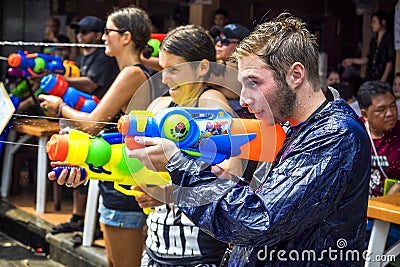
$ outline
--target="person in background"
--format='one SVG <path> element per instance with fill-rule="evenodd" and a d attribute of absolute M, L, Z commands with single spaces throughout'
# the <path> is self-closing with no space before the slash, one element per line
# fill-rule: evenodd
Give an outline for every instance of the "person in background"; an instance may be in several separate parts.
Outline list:
<path fill-rule="evenodd" d="M 60 21 L 58 18 L 54 17 L 49 17 L 46 21 L 46 23 L 44 33 L 44 37 L 43 42 L 50 43 L 70 43 L 70 40 L 66 35 L 60 34 Z M 46 46 L 41 48 L 41 53 L 52 55 L 58 55 L 54 53 L 56 48 L 55 46 Z"/>
<path fill-rule="evenodd" d="M 335 83 L 339 83 L 341 82 L 340 75 L 339 71 L 333 69 L 328 71 L 326 79 L 326 86 L 330 86 L 330 85 Z"/>
<path fill-rule="evenodd" d="M 393 87 L 392 85 L 393 92 L 396 98 L 396 104 L 399 111 L 400 109 L 400 72 L 396 72 L 398 73 L 395 73 L 393 83 Z M 399 120 L 400 118 L 400 113 L 399 115 Z"/>
<path fill-rule="evenodd" d="M 388 16 L 384 11 L 379 11 L 371 14 L 371 28 L 374 35 L 369 44 L 369 49 L 366 57 L 358 58 L 347 58 L 342 61 L 342 66 L 346 68 L 352 64 L 361 65 L 367 64 L 367 67 L 365 77 L 365 81 L 378 80 L 391 83 L 393 79 L 394 61 L 395 55 L 393 38 L 388 30 L 389 22 Z"/>
<path fill-rule="evenodd" d="M 141 52 L 148 56 L 150 51 L 147 43 L 150 38 L 150 27 L 151 23 L 146 12 L 139 8 L 131 6 L 114 10 L 109 14 L 102 38 L 106 46 L 105 54 L 116 58 L 120 72 L 92 113 L 80 112 L 68 106 L 58 97 L 50 95 L 43 95 L 39 96 L 42 101 L 41 106 L 51 112 L 71 120 L 73 127 L 93 135 L 99 134 L 100 130 L 117 132 L 116 123 L 121 115 L 125 112 L 134 95 L 149 76 L 147 69 L 141 64 L 140 57 Z M 119 267 L 132 266 L 140 266 L 141 256 L 144 244 L 143 231 L 146 217 L 133 197 L 125 195 L 114 189 L 114 182 L 99 181 L 101 199 L 99 204 L 100 226 L 103 231 L 109 266 Z M 64 170 L 57 179 L 58 184 L 73 187 L 77 187 L 82 184 L 80 171 L 72 167 L 71 176 L 67 176 L 68 172 Z M 148 106 L 151 101 L 150 92 L 142 92 L 140 96 L 141 104 Z M 50 180 L 56 180 L 55 173 L 51 171 L 48 175 Z M 51 163 L 55 166 L 64 165 L 66 163 Z M 115 122 L 112 124 L 106 124 L 101 122 Z M 136 105 L 137 110 L 143 108 Z M 73 180 L 76 174 L 77 181 Z"/>
<path fill-rule="evenodd" d="M 135 137 L 135 141 L 147 147 L 126 152 L 131 157 L 138 158 L 146 167 L 160 171 L 169 170 L 174 186 L 174 196 L 179 209 L 197 226 L 219 240 L 232 243 L 234 247 L 229 262 L 230 266 L 287 266 L 291 265 L 350 266 L 361 266 L 363 262 L 333 260 L 323 256 L 316 262 L 303 262 L 293 261 L 286 254 L 294 250 L 300 253 L 311 250 L 320 256 L 330 248 L 336 248 L 338 240 L 345 239 L 347 246 L 342 250 L 343 254 L 356 251 L 361 255 L 365 248 L 365 230 L 368 201 L 368 184 L 370 176 L 370 166 L 369 139 L 362 122 L 344 101 L 339 98 L 329 104 L 321 89 L 318 71 L 318 49 L 313 35 L 308 31 L 305 23 L 287 13 L 282 13 L 277 18 L 260 25 L 237 46 L 234 56 L 238 61 L 238 79 L 242 85 L 241 104 L 254 113 L 256 117 L 268 125 L 290 122 L 290 129 L 286 139 L 261 187 L 254 192 L 241 177 L 230 175 L 218 166 L 209 166 L 178 149 L 174 142 L 163 138 Z M 283 255 L 276 255 L 276 251 L 284 251 Z M 285 254 L 287 261 L 280 261 Z"/>
<path fill-rule="evenodd" d="M 366 81 L 359 89 L 357 97 L 363 119 L 370 138 L 371 170 L 369 193 L 370 198 L 400 192 L 400 144 L 399 140 L 400 132 L 400 122 L 398 119 L 398 110 L 396 104 L 395 97 L 389 83 L 378 81 Z M 400 226 L 396 224 L 391 224 L 386 245 L 390 246 L 400 239 Z M 367 233 L 370 233 L 373 223 L 373 219 L 368 219 L 367 229 Z"/>
<path fill-rule="evenodd" d="M 214 13 L 214 17 L 213 21 L 215 26 L 223 27 L 224 26 L 228 23 L 228 13 L 225 9 L 221 8 L 218 8 Z"/>
<path fill-rule="evenodd" d="M 106 56 L 104 48 L 88 47 L 82 47 L 82 54 L 76 58 L 76 64 L 80 71 L 80 77 L 67 77 L 66 80 L 70 86 L 87 93 L 96 95 L 101 100 L 119 73 L 117 62 L 114 57 Z M 77 231 L 83 231 L 85 210 L 87 198 L 87 186 L 73 190 L 73 209 L 71 219 L 67 222 L 56 225 L 51 229 L 53 234 Z M 94 16 L 86 16 L 78 22 L 74 22 L 70 26 L 75 32 L 78 43 L 83 44 L 102 44 L 102 37 L 105 25 L 105 22 L 99 18 Z M 60 119 L 60 127 L 61 133 L 67 134 L 71 127 L 69 121 Z M 81 243 L 81 235 L 77 235 L 73 238 L 76 239 L 76 243 Z"/>

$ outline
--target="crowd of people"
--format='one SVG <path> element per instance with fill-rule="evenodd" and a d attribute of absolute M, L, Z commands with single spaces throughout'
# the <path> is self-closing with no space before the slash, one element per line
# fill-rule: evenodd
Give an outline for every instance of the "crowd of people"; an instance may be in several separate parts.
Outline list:
<path fill-rule="evenodd" d="M 149 60 L 152 50 L 148 44 L 151 32 L 151 22 L 146 11 L 134 6 L 112 9 L 105 21 L 90 15 L 70 25 L 74 29 L 78 44 L 104 44 L 106 49 L 86 47 L 76 61 L 82 77 L 66 79 L 73 87 L 102 99 L 91 113 L 79 111 L 65 104 L 62 98 L 52 95 L 39 95 L 40 106 L 48 114 L 60 118 L 60 128 L 65 135 L 74 128 L 92 135 L 116 131 L 115 122 L 131 108 L 147 110 L 157 114 L 170 107 L 220 108 L 239 117 L 257 119 L 270 126 L 277 123 L 285 127 L 286 139 L 273 162 L 267 165 L 259 162 L 245 162 L 235 156 L 219 164 L 211 165 L 179 149 L 174 142 L 164 138 L 134 137 L 141 148 L 125 150 L 129 157 L 136 158 L 150 170 L 169 173 L 172 183 L 161 187 L 125 187 L 142 193 L 132 197 L 117 191 L 112 182 L 100 181 L 99 223 L 104 237 L 109 266 L 142 266 L 157 267 L 180 266 L 285 266 L 288 262 L 266 251 L 312 251 L 321 256 L 317 261 L 294 259 L 308 266 L 363 266 L 363 260 L 354 262 L 322 255 L 329 248 L 336 248 L 338 240 L 345 239 L 344 253 L 355 250 L 362 255 L 373 223 L 366 215 L 369 198 L 400 192 L 400 152 L 399 141 L 400 73 L 394 73 L 394 59 L 393 40 L 387 30 L 388 19 L 382 11 L 371 15 L 371 27 L 374 34 L 366 58 L 345 58 L 340 65 L 345 68 L 359 64 L 367 64 L 366 74 L 359 86 L 343 77 L 341 71 L 333 69 L 327 73 L 326 84 L 321 85 L 318 70 L 318 44 L 304 21 L 286 12 L 250 30 L 241 24 L 230 22 L 226 10 L 218 9 L 214 15 L 214 26 L 208 30 L 196 25 L 178 26 L 167 33 L 160 45 L 158 57 Z M 72 218 L 67 222 L 53 227 L 53 234 L 83 230 L 87 186 L 79 168 L 72 168 L 58 175 L 52 171 L 48 174 L 49 180 L 74 189 L 74 204 Z M 168 91 L 155 99 L 153 90 L 164 88 L 150 82 L 157 74 Z M 387 245 L 391 245 L 400 238 L 400 228 L 392 224 Z M 53 30 L 47 41 L 58 43 L 63 37 Z M 66 162 L 52 162 L 52 167 L 65 166 Z M 142 208 L 154 208 L 152 213 L 145 215 Z M 140 90 L 145 83 L 150 84 L 146 91 Z"/>

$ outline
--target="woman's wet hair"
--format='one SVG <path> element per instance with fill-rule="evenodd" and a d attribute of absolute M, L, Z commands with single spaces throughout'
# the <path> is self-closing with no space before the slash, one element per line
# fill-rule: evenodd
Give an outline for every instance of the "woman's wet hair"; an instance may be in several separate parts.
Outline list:
<path fill-rule="evenodd" d="M 167 33 L 160 46 L 160 50 L 176 55 L 184 59 L 188 62 L 199 62 L 204 59 L 214 63 L 216 59 L 216 54 L 213 40 L 211 36 L 207 33 L 205 29 L 200 26 L 194 25 L 184 25 L 176 28 Z M 209 75 L 213 73 L 218 76 L 224 72 L 224 66 L 217 67 L 216 68 L 214 64 L 210 69 L 209 73 L 206 75 L 205 79 L 208 79 Z M 196 67 L 195 63 L 192 67 Z"/>
<path fill-rule="evenodd" d="M 150 38 L 151 32 L 151 21 L 147 13 L 142 9 L 131 5 L 127 7 L 123 8 L 116 8 L 110 13 L 108 17 L 115 25 L 119 30 L 124 30 L 130 32 L 132 40 L 135 44 L 135 49 L 139 52 L 143 50 L 144 52 L 144 56 L 149 57 L 149 53 L 151 54 L 152 50 L 150 46 L 147 44 Z"/>

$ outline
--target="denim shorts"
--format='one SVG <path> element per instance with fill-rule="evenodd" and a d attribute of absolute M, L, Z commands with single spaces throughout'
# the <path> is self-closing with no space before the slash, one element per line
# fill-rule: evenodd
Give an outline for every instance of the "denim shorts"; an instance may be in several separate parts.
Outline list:
<path fill-rule="evenodd" d="M 147 216 L 143 212 L 127 211 L 120 211 L 107 208 L 103 204 L 102 198 L 100 197 L 98 212 L 100 213 L 99 221 L 104 224 L 109 226 L 120 227 L 118 228 L 139 229 L 145 225 Z"/>

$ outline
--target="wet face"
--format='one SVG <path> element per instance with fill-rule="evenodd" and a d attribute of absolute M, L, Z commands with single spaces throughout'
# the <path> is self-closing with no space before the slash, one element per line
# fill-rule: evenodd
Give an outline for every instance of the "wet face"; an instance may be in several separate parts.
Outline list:
<path fill-rule="evenodd" d="M 239 40 L 234 38 L 227 38 L 222 32 L 217 39 L 216 37 L 215 49 L 216 51 L 216 59 L 219 60 L 227 61 L 231 56 L 235 49 Z"/>
<path fill-rule="evenodd" d="M 254 113 L 257 118 L 270 125 L 276 122 L 285 122 L 290 117 L 294 110 L 296 98 L 296 95 L 291 88 L 287 84 L 285 80 L 282 85 L 278 85 L 273 76 L 273 73 L 266 64 L 262 62 L 261 58 L 255 55 L 251 55 L 239 59 L 238 64 L 239 70 L 238 79 L 242 86 L 240 101 L 241 105 L 248 108 L 250 112 Z M 271 118 L 271 113 L 272 111 L 273 118 Z"/>
<path fill-rule="evenodd" d="M 332 72 L 328 77 L 326 82 L 328 87 L 329 86 L 332 84 L 336 83 L 340 83 L 340 77 L 338 73 Z"/>
<path fill-rule="evenodd" d="M 167 85 L 169 88 L 169 92 L 172 98 L 175 103 L 180 104 L 184 103 L 184 102 L 194 98 L 198 93 L 198 91 L 202 88 L 198 85 L 201 83 L 194 83 L 194 81 L 200 81 L 197 71 L 183 58 L 174 54 L 161 50 L 159 56 L 159 65 L 163 68 L 162 75 L 162 83 Z"/>
<path fill-rule="evenodd" d="M 398 77 L 396 76 L 393 82 L 393 91 L 396 97 L 396 98 L 400 98 L 400 77 Z"/>
<path fill-rule="evenodd" d="M 394 96 L 389 92 L 383 95 L 379 95 L 372 98 L 372 105 L 367 108 L 361 110 L 363 117 L 368 121 L 371 131 L 375 132 L 377 135 L 381 135 L 390 130 L 394 128 L 396 124 L 398 116 L 398 112 Z"/>

